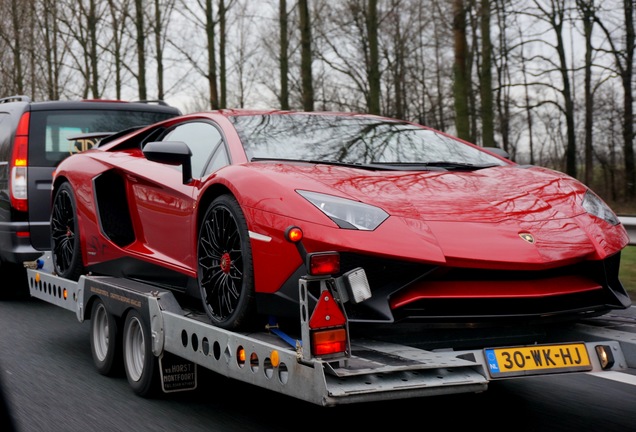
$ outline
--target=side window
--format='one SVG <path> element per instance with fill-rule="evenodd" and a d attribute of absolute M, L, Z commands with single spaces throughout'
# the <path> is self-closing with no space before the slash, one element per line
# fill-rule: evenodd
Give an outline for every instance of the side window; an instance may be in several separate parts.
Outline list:
<path fill-rule="evenodd" d="M 219 145 L 213 156 L 211 161 L 206 170 L 204 174 L 205 175 L 209 174 L 216 171 L 224 166 L 228 165 L 230 163 L 228 157 L 225 146 Z"/>
<path fill-rule="evenodd" d="M 217 160 L 219 152 L 225 153 L 221 134 L 217 128 L 210 123 L 200 122 L 190 122 L 178 126 L 170 131 L 162 139 L 162 141 L 181 141 L 186 143 L 192 152 L 192 171 L 194 177 L 199 177 L 210 172 L 210 170 L 205 170 L 212 159 Z M 227 164 L 227 157 L 225 157 L 225 164 Z M 215 163 L 210 165 L 217 165 Z"/>

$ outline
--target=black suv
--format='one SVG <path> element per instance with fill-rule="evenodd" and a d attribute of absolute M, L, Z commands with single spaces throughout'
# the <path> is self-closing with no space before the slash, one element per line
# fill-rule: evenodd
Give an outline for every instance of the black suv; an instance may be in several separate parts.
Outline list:
<path fill-rule="evenodd" d="M 134 127 L 142 126 L 180 115 L 179 110 L 160 101 L 129 102 L 98 100 L 34 102 L 24 95 L 0 99 L 0 269 L 3 280 L 2 292 L 25 280 L 24 262 L 35 260 L 50 249 L 50 200 L 52 174 L 57 164 L 64 158 L 75 152 L 91 147 L 105 133 L 113 133 Z"/>

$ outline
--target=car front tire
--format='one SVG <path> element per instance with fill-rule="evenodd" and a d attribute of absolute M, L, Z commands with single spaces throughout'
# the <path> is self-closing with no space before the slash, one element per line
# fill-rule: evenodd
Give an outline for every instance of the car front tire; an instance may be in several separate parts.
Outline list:
<path fill-rule="evenodd" d="M 229 195 L 223 195 L 216 198 L 209 206 L 202 221 L 199 231 L 197 252 L 198 260 L 198 281 L 203 307 L 211 322 L 218 327 L 230 330 L 240 330 L 249 328 L 255 321 L 255 306 L 253 266 L 251 248 L 246 219 L 236 199 Z"/>

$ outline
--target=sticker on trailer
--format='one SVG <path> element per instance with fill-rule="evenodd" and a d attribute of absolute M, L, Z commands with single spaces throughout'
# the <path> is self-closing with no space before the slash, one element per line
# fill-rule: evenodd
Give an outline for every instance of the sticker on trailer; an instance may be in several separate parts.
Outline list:
<path fill-rule="evenodd" d="M 163 391 L 167 393 L 172 392 L 191 390 L 195 389 L 197 385 L 197 365 L 190 361 L 184 359 L 168 352 L 164 352 L 159 358 L 159 363 L 162 387 Z"/>

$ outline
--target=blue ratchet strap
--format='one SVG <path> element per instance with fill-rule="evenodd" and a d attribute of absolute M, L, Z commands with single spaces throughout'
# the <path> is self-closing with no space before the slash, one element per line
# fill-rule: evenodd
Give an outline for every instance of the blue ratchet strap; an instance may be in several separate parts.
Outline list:
<path fill-rule="evenodd" d="M 275 318 L 270 316 L 269 318 L 269 322 L 266 327 L 270 332 L 276 335 L 292 347 L 295 348 L 299 345 L 302 346 L 302 341 L 294 339 L 281 330 L 276 322 Z"/>

